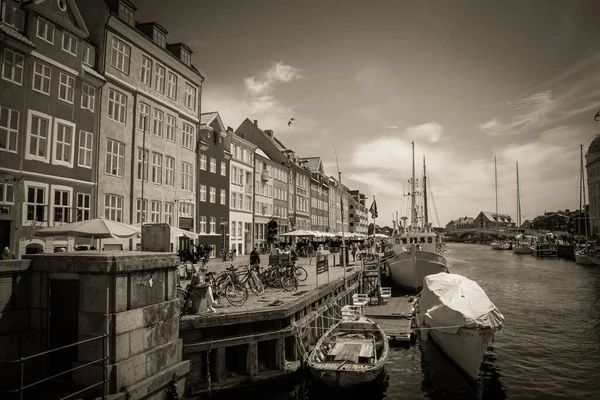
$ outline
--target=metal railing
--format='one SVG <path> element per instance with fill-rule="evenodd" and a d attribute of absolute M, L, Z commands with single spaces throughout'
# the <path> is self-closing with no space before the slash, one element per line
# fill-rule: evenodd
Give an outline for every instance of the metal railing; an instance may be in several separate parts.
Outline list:
<path fill-rule="evenodd" d="M 50 381 L 56 378 L 93 365 L 102 362 L 102 380 L 96 383 L 91 384 L 75 392 L 60 398 L 60 400 L 65 400 L 70 399 L 100 385 L 104 385 L 102 391 L 102 397 L 106 397 L 106 387 L 105 383 L 108 382 L 107 373 L 107 362 L 108 358 L 106 352 L 107 339 L 108 335 L 104 334 L 99 336 L 35 354 L 27 357 L 23 357 L 16 360 L 6 361 L 0 360 L 0 365 L 13 365 L 18 364 L 20 371 L 19 388 L 11 390 L 4 391 L 4 394 L 18 394 L 18 399 L 23 400 L 25 391 L 40 384 Z M 102 358 L 97 359 L 48 377 L 41 379 L 29 384 L 25 384 L 25 362 L 34 359 L 69 348 L 96 341 L 102 339 Z"/>

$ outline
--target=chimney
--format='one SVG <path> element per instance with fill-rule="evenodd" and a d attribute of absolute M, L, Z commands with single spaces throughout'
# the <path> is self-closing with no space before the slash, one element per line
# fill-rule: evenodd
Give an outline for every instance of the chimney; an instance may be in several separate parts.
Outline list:
<path fill-rule="evenodd" d="M 233 129 L 229 126 L 227 128 L 227 132 L 229 133 L 233 133 Z"/>
<path fill-rule="evenodd" d="M 265 130 L 265 134 L 266 132 L 268 136 L 272 138 L 273 138 L 273 131 L 271 130 Z"/>
<path fill-rule="evenodd" d="M 258 126 L 258 120 L 254 120 L 254 124 L 257 128 Z"/>

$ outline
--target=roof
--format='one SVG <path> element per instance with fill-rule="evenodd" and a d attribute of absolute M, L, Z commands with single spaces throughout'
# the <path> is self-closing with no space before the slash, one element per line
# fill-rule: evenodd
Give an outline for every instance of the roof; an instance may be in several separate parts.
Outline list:
<path fill-rule="evenodd" d="M 36 47 L 32 41 L 22 34 L 19 31 L 12 27 L 3 23 L 0 23 L 0 30 L 9 36 L 26 44 L 35 48 Z"/>
<path fill-rule="evenodd" d="M 319 157 L 307 157 L 299 159 L 302 161 L 306 161 L 308 169 L 312 172 L 322 172 L 320 166 L 321 168 L 321 158 Z"/>
<path fill-rule="evenodd" d="M 87 73 L 88 73 L 93 76 L 104 81 L 106 81 L 106 80 L 103 75 L 102 75 L 96 71 L 92 68 L 84 64 L 82 64 L 82 69 Z"/>
<path fill-rule="evenodd" d="M 255 151 L 255 154 L 267 159 L 271 160 L 265 152 L 259 148 L 258 147 Z"/>
<path fill-rule="evenodd" d="M 588 148 L 588 154 L 599 153 L 600 153 L 600 135 L 595 135 L 597 136 L 593 139 Z"/>
<path fill-rule="evenodd" d="M 507 214 L 504 214 L 492 212 L 486 212 L 482 211 L 481 213 L 489 220 L 492 221 L 496 221 L 509 223 L 513 222 L 511 217 Z"/>
<path fill-rule="evenodd" d="M 470 217 L 461 217 L 454 221 L 451 222 L 454 222 L 456 224 L 471 224 L 474 222 L 474 218 Z"/>
<path fill-rule="evenodd" d="M 207 124 L 207 125 L 219 114 L 216 112 L 210 112 L 206 113 L 202 113 L 201 116 L 201 124 Z"/>

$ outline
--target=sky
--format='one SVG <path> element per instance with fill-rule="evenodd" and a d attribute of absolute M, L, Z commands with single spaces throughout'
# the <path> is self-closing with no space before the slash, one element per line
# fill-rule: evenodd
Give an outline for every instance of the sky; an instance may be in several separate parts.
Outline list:
<path fill-rule="evenodd" d="M 276 137 L 301 157 L 322 157 L 326 174 L 337 176 L 339 165 L 344 185 L 376 198 L 379 212 L 378 224 L 390 224 L 396 213 L 409 216 L 408 180 L 411 174 L 411 142 L 415 143 L 416 173 L 421 191 L 423 156 L 427 163 L 429 214 L 434 226 L 445 226 L 449 221 L 466 216 L 476 217 L 479 211 L 495 211 L 494 156 L 497 164 L 498 210 L 516 218 L 517 198 L 516 162 L 519 166 L 522 219 L 530 219 L 547 211 L 579 208 L 580 143 L 585 149 L 600 130 L 593 118 L 600 107 L 600 1 L 477 0 L 389 0 L 291 0 L 215 1 L 193 0 L 133 0 L 138 8 L 136 19 L 141 22 L 154 20 L 169 30 L 168 42 L 182 41 L 193 49 L 193 64 L 206 76 L 202 98 L 202 112 L 218 111 L 225 125 L 236 129 L 244 119 L 257 120 L 260 128 L 273 130 Z M 287 123 L 292 116 L 296 122 L 289 128 Z"/>

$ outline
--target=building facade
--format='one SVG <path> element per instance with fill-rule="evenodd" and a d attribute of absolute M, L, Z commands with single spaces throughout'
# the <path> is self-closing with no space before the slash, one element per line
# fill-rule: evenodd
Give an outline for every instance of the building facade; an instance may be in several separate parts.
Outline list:
<path fill-rule="evenodd" d="M 474 229 L 475 225 L 475 218 L 465 216 L 449 222 L 446 226 L 445 229 L 446 232 L 449 233 L 456 231 Z"/>
<path fill-rule="evenodd" d="M 506 214 L 498 214 L 490 212 L 485 212 L 481 211 L 478 215 L 473 222 L 473 229 L 485 229 L 492 230 L 496 229 L 503 230 L 514 228 L 515 224 L 510 216 Z"/>
<path fill-rule="evenodd" d="M 356 233 L 363 234 L 367 234 L 368 226 L 368 209 L 366 205 L 366 195 L 357 190 L 350 190 L 349 193 L 353 200 L 350 205 L 350 217 L 349 228 L 351 232 Z"/>
<path fill-rule="evenodd" d="M 71 250 L 76 243 L 70 238 L 39 239 L 34 236 L 37 229 L 96 217 L 96 193 L 94 184 L 98 169 L 98 149 L 99 92 L 105 80 L 95 69 L 96 48 L 88 42 L 89 36 L 88 28 L 74 0 L 48 2 L 27 2 L 3 1 L 0 29 L 0 51 L 2 67 L 0 73 L 0 179 L 0 246 L 9 247 L 17 257 L 27 253 L 50 252 L 63 247 Z"/>
<path fill-rule="evenodd" d="M 308 158 L 302 158 L 301 162 L 305 163 L 311 174 L 310 187 L 310 206 L 311 230 L 323 232 L 327 232 L 330 230 L 329 223 L 329 178 L 325 175 L 321 158 L 319 157 L 312 157 Z"/>
<path fill-rule="evenodd" d="M 211 257 L 221 257 L 228 247 L 229 205 L 229 184 L 230 162 L 232 155 L 228 150 L 226 129 L 217 111 L 201 114 L 197 171 L 197 217 L 196 231 L 199 236 L 198 245 L 211 245 Z"/>
<path fill-rule="evenodd" d="M 148 222 L 164 222 L 179 228 L 193 231 L 196 225 L 196 154 L 200 107 L 200 95 L 203 76 L 191 63 L 191 50 L 184 43 L 168 44 L 166 29 L 154 22 L 136 23 L 136 8 L 128 0 L 78 0 L 85 12 L 83 19 L 96 29 L 90 35 L 100 50 L 98 54 L 98 66 L 107 81 L 102 90 L 100 129 L 102 133 L 99 148 L 101 155 L 98 165 L 98 214 L 108 219 L 133 224 Z M 116 240 L 107 240 L 105 245 L 127 246 Z M 182 243 L 172 243 L 175 251 Z"/>
<path fill-rule="evenodd" d="M 230 163 L 230 203 L 229 222 L 230 226 L 229 233 L 229 249 L 235 249 L 237 255 L 248 254 L 251 252 L 253 245 L 253 234 L 254 196 L 255 176 L 254 165 L 256 146 L 244 139 L 234 134 L 233 131 L 228 131 L 228 137 L 230 145 L 230 152 L 232 155 Z"/>
<path fill-rule="evenodd" d="M 585 156 L 587 181 L 588 197 L 589 202 L 590 234 L 597 235 L 600 233 L 600 135 L 597 135 L 590 144 L 588 148 L 588 151 Z"/>

